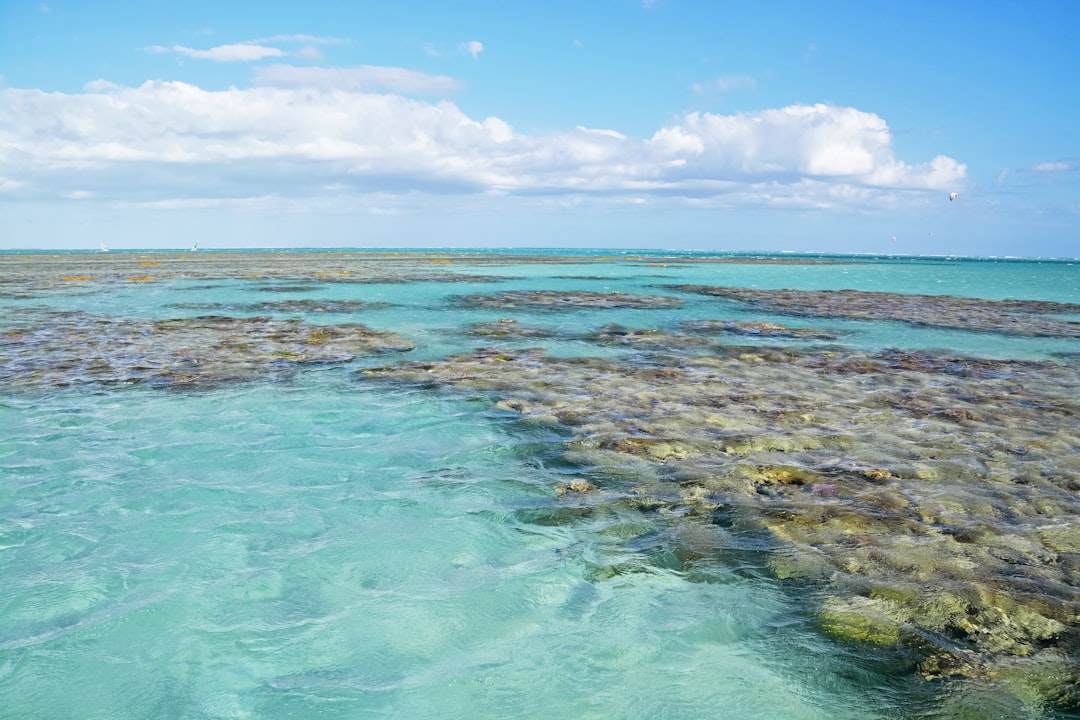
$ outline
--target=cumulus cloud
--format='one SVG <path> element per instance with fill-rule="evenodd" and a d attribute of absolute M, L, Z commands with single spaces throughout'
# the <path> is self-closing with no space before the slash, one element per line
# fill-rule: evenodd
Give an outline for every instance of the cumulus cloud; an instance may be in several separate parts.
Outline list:
<path fill-rule="evenodd" d="M 239 43 L 218 46 L 205 50 L 200 50 L 178 45 L 168 47 L 157 45 L 148 47 L 146 51 L 154 53 L 175 53 L 194 58 L 212 60 L 218 62 L 249 62 L 263 59 L 269 57 L 280 57 L 286 54 L 282 49 L 263 45 L 249 43 Z"/>
<path fill-rule="evenodd" d="M 134 88 L 94 82 L 82 93 L 48 93 L 36 90 L 0 89 L 0 178 L 20 178 L 18 184 L 0 183 L 6 197 L 59 197 L 93 187 L 97 199 L 180 207 L 185 199 L 262 197 L 319 199 L 329 193 L 367 195 L 519 194 L 690 202 L 756 202 L 805 207 L 853 205 L 907 191 L 951 189 L 966 174 L 965 166 L 946 156 L 913 165 L 895 157 L 888 125 L 879 116 L 843 106 L 803 105 L 730 115 L 691 112 L 646 137 L 632 137 L 610 129 L 577 128 L 540 135 L 519 133 L 499 118 L 473 119 L 449 101 L 426 101 L 404 96 L 402 89 L 447 89 L 454 81 L 396 68 L 325 69 L 272 66 L 260 70 L 260 87 L 209 91 L 187 83 L 155 81 Z"/>
<path fill-rule="evenodd" d="M 964 176 L 966 167 L 944 156 L 923 164 L 912 166 L 896 159 L 893 154 L 891 136 L 885 121 L 879 116 L 854 109 L 817 104 L 792 106 L 753 113 L 722 115 L 707 113 L 689 113 L 681 123 L 659 130 L 649 142 L 661 156 L 680 156 L 686 160 L 684 174 L 705 177 L 746 178 L 771 176 L 785 178 L 833 178 L 871 186 L 942 189 Z"/>

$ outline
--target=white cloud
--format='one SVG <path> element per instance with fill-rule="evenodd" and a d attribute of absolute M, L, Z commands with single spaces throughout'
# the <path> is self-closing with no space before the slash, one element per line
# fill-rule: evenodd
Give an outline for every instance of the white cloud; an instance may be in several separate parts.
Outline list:
<path fill-rule="evenodd" d="M 482 51 L 483 53 L 484 47 L 481 42 L 473 40 L 459 44 L 459 49 L 464 53 L 468 54 L 475 59 L 476 59 Z"/>
<path fill-rule="evenodd" d="M 278 57 L 285 56 L 285 52 L 278 48 L 263 45 L 247 43 L 237 43 L 218 46 L 205 50 L 200 50 L 178 45 L 168 47 L 157 45 L 146 48 L 147 52 L 158 53 L 175 53 L 198 59 L 207 59 L 219 62 L 248 62 L 263 59 L 269 57 Z"/>
<path fill-rule="evenodd" d="M 454 80 L 397 68 L 295 68 L 279 65 L 259 70 L 261 87 L 208 91 L 187 83 L 154 81 L 133 88 L 95 81 L 82 93 L 46 93 L 38 90 L 0 89 L 0 177 L 21 179 L 0 183 L 6 197 L 64 197 L 93 187 L 97 200 L 173 207 L 246 198 L 294 198 L 298 207 L 331 197 L 380 195 L 379 207 L 393 207 L 385 198 L 457 194 L 494 195 L 519 193 L 693 203 L 758 203 L 805 207 L 866 206 L 911 191 L 951 189 L 965 176 L 965 166 L 944 155 L 916 165 L 895 158 L 889 128 L 881 117 L 852 108 L 801 105 L 733 115 L 690 113 L 643 139 L 612 130 L 580 127 L 544 135 L 520 134 L 499 118 L 473 119 L 448 101 L 429 102 L 370 90 L 436 90 L 456 87 Z"/>
<path fill-rule="evenodd" d="M 756 176 L 838 178 L 873 186 L 942 189 L 964 176 L 966 168 L 950 158 L 940 157 L 922 165 L 912 166 L 894 159 L 890 134 L 885 121 L 876 115 L 849 108 L 820 105 L 801 105 L 736 115 L 688 114 L 680 124 L 658 131 L 650 142 L 664 154 L 685 155 L 687 171 L 706 177 L 750 178 Z"/>
<path fill-rule="evenodd" d="M 403 68 L 365 65 L 349 68 L 302 67 L 278 64 L 257 68 L 255 72 L 256 85 L 266 86 L 351 91 L 386 91 L 407 94 L 444 94 L 460 89 L 460 82 L 448 76 L 437 76 Z"/>
<path fill-rule="evenodd" d="M 144 51 L 157 54 L 166 53 L 173 53 L 197 59 L 206 59 L 218 62 L 250 62 L 272 57 L 282 57 L 294 55 L 311 60 L 323 59 L 322 53 L 316 46 L 323 45 L 346 44 L 348 40 L 330 36 L 315 36 L 303 34 L 283 34 L 243 42 L 222 45 L 203 50 L 179 45 L 166 46 L 158 45 L 146 47 Z M 302 45 L 299 49 L 289 53 L 275 45 Z"/>
<path fill-rule="evenodd" d="M 576 129 L 580 132 L 615 138 L 621 140 L 626 140 L 628 137 L 614 130 L 602 129 L 591 129 L 579 125 Z"/>

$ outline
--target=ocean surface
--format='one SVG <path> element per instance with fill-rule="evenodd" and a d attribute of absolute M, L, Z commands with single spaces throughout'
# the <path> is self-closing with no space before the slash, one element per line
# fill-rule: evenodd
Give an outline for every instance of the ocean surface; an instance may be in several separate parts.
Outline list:
<path fill-rule="evenodd" d="M 508 252 L 117 253 L 0 254 L 0 718 L 631 718 L 740 719 L 1080 718 L 1074 695 L 1041 681 L 1070 676 L 1076 664 L 1075 610 L 1043 612 L 1049 629 L 987 643 L 977 630 L 902 623 L 897 636 L 858 638 L 822 621 L 830 577 L 778 571 L 777 559 L 794 548 L 828 544 L 793 536 L 735 511 L 756 502 L 789 503 L 834 493 L 833 483 L 745 480 L 758 490 L 741 495 L 688 477 L 726 473 L 740 451 L 732 445 L 697 455 L 679 450 L 640 451 L 663 424 L 665 443 L 689 439 L 697 430 L 671 431 L 685 414 L 636 415 L 668 399 L 662 391 L 595 410 L 611 428 L 629 416 L 640 432 L 579 449 L 600 432 L 591 426 L 591 397 L 616 397 L 619 371 L 611 389 L 567 373 L 606 367 L 687 373 L 710 358 L 749 362 L 766 348 L 799 362 L 879 362 L 903 352 L 927 366 L 944 359 L 977 358 L 992 383 L 1005 371 L 1064 378 L 1039 398 L 1054 435 L 1029 442 L 1052 458 L 1054 483 L 1079 489 L 1072 375 L 1080 362 L 1080 261 L 533 251 L 527 257 Z M 791 302 L 825 302 L 831 292 L 862 291 L 875 303 L 888 294 L 989 300 L 958 320 L 1000 317 L 1004 300 L 1061 303 L 1035 314 L 1059 325 L 1038 333 L 896 315 L 879 319 L 770 303 L 773 290 L 815 291 Z M 870 449 L 830 448 L 865 476 L 880 465 L 898 483 L 931 480 L 920 468 L 933 461 L 900 454 L 866 461 Z M 823 449 L 751 457 L 729 471 L 740 479 L 768 465 L 824 473 Z M 782 372 L 754 390 L 755 377 L 716 372 L 756 403 L 769 392 L 798 402 L 805 385 Z M 1024 598 L 1041 598 L 1039 607 L 1077 604 L 1075 574 L 1029 581 Z M 948 442 L 991 447 L 979 403 L 951 425 Z M 1045 566 L 1075 568 L 1076 517 L 1053 517 L 1055 538 L 1067 538 Z M 1024 668 L 1015 684 L 1002 681 L 1001 658 L 1055 651 L 1044 671 Z M 840 374 L 822 380 L 822 397 L 858 396 L 868 375 Z M 926 658 L 943 648 L 974 660 L 961 673 L 927 671 Z M 1012 472 L 1018 451 L 999 459 L 989 449 L 972 477 Z M 543 347 L 527 382 L 497 367 L 445 365 L 447 357 L 522 368 Z M 336 345 L 335 327 L 361 325 L 375 337 L 375 345 Z M 939 432 L 932 412 L 913 417 L 904 441 L 921 448 L 919 432 Z M 968 403 L 970 388 L 932 379 L 925 386 Z M 766 302 L 705 294 L 701 288 L 761 291 Z M 1048 510 L 1042 511 L 1040 552 L 1050 553 Z M 1048 465 L 1027 455 L 1022 471 L 1037 474 Z M 567 419 L 572 390 L 582 419 Z M 1019 511 L 995 511 L 1001 522 L 1015 522 Z"/>

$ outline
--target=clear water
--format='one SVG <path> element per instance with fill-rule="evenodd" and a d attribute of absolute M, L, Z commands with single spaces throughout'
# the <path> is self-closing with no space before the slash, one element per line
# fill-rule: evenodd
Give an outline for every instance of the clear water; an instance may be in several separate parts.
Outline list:
<path fill-rule="evenodd" d="M 393 361 L 379 357 L 340 367 L 308 369 L 293 377 L 193 393 L 93 386 L 0 396 L 0 718 L 687 718 L 792 719 L 937 717 L 946 688 L 911 681 L 907 659 L 830 641 L 815 630 L 798 597 L 763 570 L 767 542 L 745 530 L 701 522 L 667 523 L 617 511 L 584 513 L 572 523 L 547 522 L 556 483 L 574 473 L 559 457 L 557 435 L 516 425 L 481 401 L 434 390 L 376 387 L 356 381 L 356 368 Z M 1080 302 L 1080 268 L 1063 263 L 856 263 L 839 266 L 699 265 L 657 268 L 630 261 L 610 264 L 526 265 L 477 269 L 509 278 L 497 284 L 326 285 L 288 296 L 387 301 L 395 306 L 346 318 L 401 333 L 419 344 L 409 358 L 439 357 L 484 343 L 461 332 L 465 324 L 499 318 L 498 312 L 454 309 L 451 295 L 523 288 L 667 293 L 652 286 L 665 283 L 878 290 Z M 6 314 L 44 305 L 126 317 L 179 317 L 178 302 L 245 303 L 275 298 L 246 282 L 185 282 L 4 302 Z M 860 348 L 939 348 L 991 357 L 1044 357 L 1080 351 L 1080 342 L 929 330 L 898 325 L 787 318 L 787 324 L 845 329 L 843 343 Z M 582 332 L 614 321 L 632 327 L 660 327 L 689 318 L 748 319 L 744 308 L 686 295 L 682 310 L 537 313 L 528 322 Z M 597 348 L 570 340 L 548 343 L 554 354 L 598 354 Z M 616 566 L 633 570 L 608 577 L 595 568 Z"/>

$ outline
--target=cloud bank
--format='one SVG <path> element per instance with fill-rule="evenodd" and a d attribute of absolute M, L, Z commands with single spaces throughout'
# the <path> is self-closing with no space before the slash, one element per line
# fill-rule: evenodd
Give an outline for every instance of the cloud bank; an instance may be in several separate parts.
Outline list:
<path fill-rule="evenodd" d="M 951 189 L 965 177 L 966 166 L 946 156 L 911 164 L 895 157 L 886 120 L 855 108 L 824 105 L 799 105 L 740 114 L 689 113 L 645 137 L 629 137 L 613 130 L 580 127 L 542 135 L 521 134 L 497 117 L 473 119 L 452 102 L 409 97 L 457 89 L 456 80 L 398 68 L 304 68 L 276 64 L 256 71 L 256 88 L 209 91 L 183 82 L 152 81 L 133 88 L 97 81 L 78 94 L 9 88 L 0 90 L 0 197 L 42 199 L 92 197 L 97 201 L 181 206 L 208 198 L 240 199 L 272 196 L 302 200 L 326 196 L 458 194 L 591 197 L 626 202 L 758 203 L 802 207 L 831 207 L 886 202 L 898 192 Z"/>

